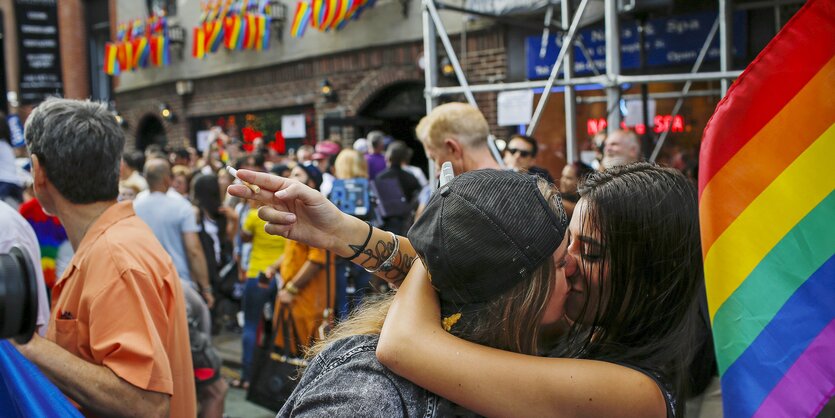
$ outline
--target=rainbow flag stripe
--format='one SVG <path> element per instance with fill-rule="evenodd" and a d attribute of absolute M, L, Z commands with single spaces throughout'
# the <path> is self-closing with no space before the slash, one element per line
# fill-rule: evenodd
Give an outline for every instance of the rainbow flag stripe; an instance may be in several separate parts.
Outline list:
<path fill-rule="evenodd" d="M 311 8 L 309 3 L 301 1 L 297 3 L 297 7 L 291 27 L 291 37 L 296 38 L 303 36 L 307 23 L 310 18 L 312 13 Z"/>
<path fill-rule="evenodd" d="M 835 88 L 835 2 L 828 0 L 810 0 L 747 68 L 718 106 L 705 131 L 700 160 L 699 203 L 708 301 L 722 383 L 725 417 L 814 416 L 835 393 L 835 178 L 826 168 L 835 152 L 835 101 L 830 97 Z"/>

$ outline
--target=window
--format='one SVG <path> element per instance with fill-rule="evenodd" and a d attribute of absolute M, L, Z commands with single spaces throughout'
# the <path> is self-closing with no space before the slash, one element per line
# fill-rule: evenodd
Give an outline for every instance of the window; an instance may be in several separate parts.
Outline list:
<path fill-rule="evenodd" d="M 163 12 L 167 16 L 172 16 L 176 15 L 177 9 L 177 0 L 146 0 L 147 4 L 148 11 L 148 15 L 151 16 L 156 13 Z"/>

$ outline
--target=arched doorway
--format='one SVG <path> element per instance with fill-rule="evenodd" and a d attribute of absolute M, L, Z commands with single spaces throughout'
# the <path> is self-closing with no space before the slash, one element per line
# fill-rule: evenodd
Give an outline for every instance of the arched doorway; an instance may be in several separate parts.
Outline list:
<path fill-rule="evenodd" d="M 163 147 L 167 144 L 167 138 L 165 130 L 161 120 L 157 117 L 153 115 L 146 115 L 139 123 L 136 136 L 137 139 L 136 144 L 137 149 L 144 151 L 150 144 L 157 144 Z"/>
<path fill-rule="evenodd" d="M 373 129 L 379 129 L 395 139 L 405 141 L 414 152 L 411 164 L 426 170 L 428 161 L 421 143 L 416 139 L 415 128 L 420 120 L 426 113 L 426 106 L 423 91 L 423 84 L 417 81 L 393 84 L 381 90 L 358 112 L 358 116 L 376 121 L 375 126 L 361 126 L 359 134 L 363 136 Z"/>

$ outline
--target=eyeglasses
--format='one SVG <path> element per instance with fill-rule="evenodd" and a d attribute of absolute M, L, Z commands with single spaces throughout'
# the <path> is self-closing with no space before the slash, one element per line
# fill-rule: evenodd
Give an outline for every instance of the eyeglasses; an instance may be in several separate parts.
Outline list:
<path fill-rule="evenodd" d="M 533 155 L 532 151 L 524 150 L 513 148 L 509 148 L 508 147 L 507 152 L 513 155 L 517 154 L 517 153 L 521 156 L 519 157 L 527 158 L 532 156 Z"/>

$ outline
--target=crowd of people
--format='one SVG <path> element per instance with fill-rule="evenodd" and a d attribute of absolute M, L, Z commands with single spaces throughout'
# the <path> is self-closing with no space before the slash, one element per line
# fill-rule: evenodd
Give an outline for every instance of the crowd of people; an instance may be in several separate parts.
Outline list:
<path fill-rule="evenodd" d="M 266 152 L 262 144 L 247 153 L 240 142 L 218 129 L 206 150 L 149 148 L 143 151 L 124 151 L 124 134 L 103 106 L 89 102 L 49 98 L 30 114 L 24 134 L 32 162 L 31 180 L 6 194 L 41 223 L 60 226 L 62 242 L 35 227 L 41 251 L 54 257 L 65 240 L 69 261 L 43 280 L 52 305 L 43 337 L 17 347 L 86 413 L 222 417 L 227 387 L 251 388 L 258 347 L 272 346 L 310 361 L 278 416 L 364 415 L 385 416 L 513 415 L 517 416 L 572 415 L 684 416 L 686 400 L 701 393 L 713 375 L 711 340 L 705 313 L 696 196 L 693 182 L 676 170 L 641 162 L 640 142 L 633 132 L 620 131 L 606 137 L 595 169 L 579 161 L 565 166 L 557 179 L 534 163 L 540 148 L 534 137 L 513 134 L 505 144 L 502 163 L 495 160 L 488 145 L 489 125 L 477 108 L 459 103 L 442 104 L 419 122 L 415 133 L 439 174 L 442 163 L 451 162 L 456 178 L 437 189 L 420 168 L 410 165 L 413 149 L 377 130 L 353 142 L 321 141 L 285 157 Z M 241 378 L 224 381 L 211 337 L 224 330 L 241 332 Z M 349 212 L 336 201 L 350 195 L 352 208 L 368 201 L 368 210 Z M 293 318 L 292 340 L 277 322 Z M 237 178 L 224 167 L 238 169 Z"/>

